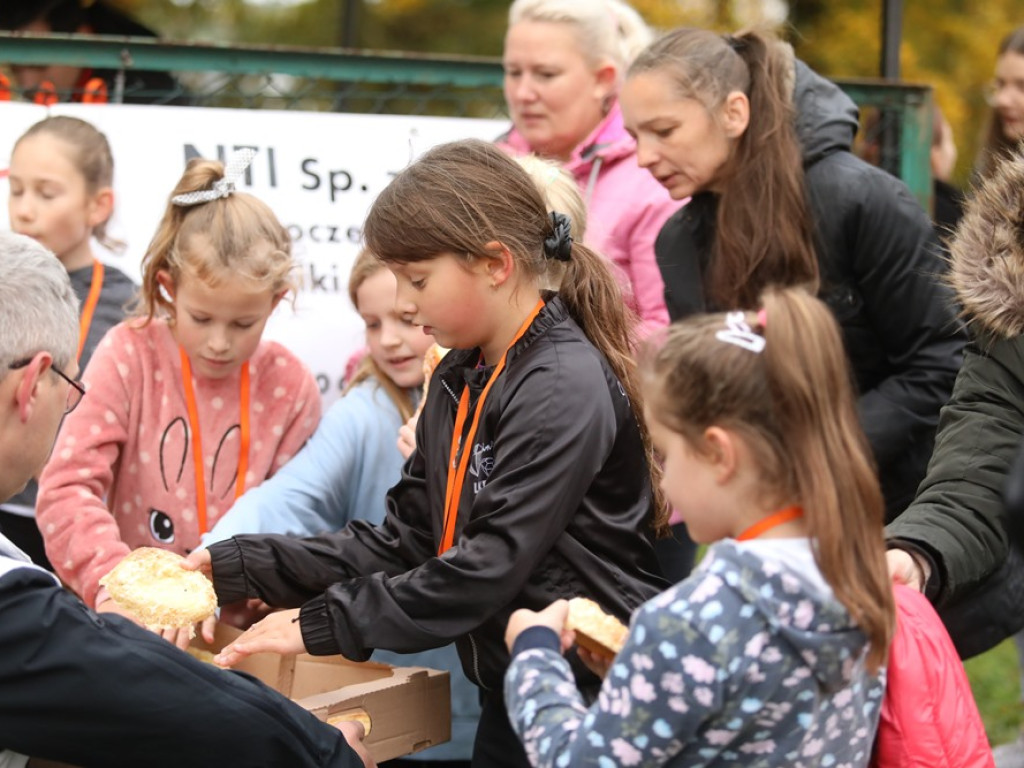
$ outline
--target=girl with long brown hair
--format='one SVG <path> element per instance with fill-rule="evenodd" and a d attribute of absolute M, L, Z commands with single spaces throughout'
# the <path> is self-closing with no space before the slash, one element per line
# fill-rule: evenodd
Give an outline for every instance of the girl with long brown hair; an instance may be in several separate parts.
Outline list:
<path fill-rule="evenodd" d="M 664 462 L 663 488 L 673 506 L 681 512 L 695 541 L 711 545 L 696 572 L 635 612 L 628 638 L 613 662 L 600 663 L 606 674 L 600 696 L 589 709 L 573 688 L 559 651 L 564 632 L 567 604 L 559 600 L 541 612 L 519 611 L 510 618 L 507 639 L 513 660 L 506 678 L 506 703 L 514 725 L 535 765 L 597 765 L 610 754 L 626 765 L 867 765 L 881 708 L 884 667 L 895 628 L 894 602 L 884 554 L 882 497 L 866 441 L 858 422 L 855 398 L 837 324 L 826 306 L 801 288 L 767 291 L 754 310 L 698 315 L 670 326 L 663 342 L 643 359 L 646 422 Z"/>
<path fill-rule="evenodd" d="M 361 661 L 373 647 L 410 652 L 456 640 L 466 675 L 481 687 L 483 706 L 473 757 L 475 766 L 527 766 L 527 758 L 509 723 L 501 692 L 508 656 L 503 639 L 508 616 L 518 607 L 540 608 L 556 597 L 587 596 L 622 618 L 667 585 L 659 576 L 651 538 L 665 523 L 650 443 L 643 426 L 638 376 L 631 354 L 633 320 L 624 306 L 618 284 L 603 258 L 572 239 L 567 217 L 549 213 L 533 180 L 511 157 L 485 141 L 462 141 L 435 147 L 396 177 L 375 201 L 364 228 L 368 248 L 388 265 L 398 281 L 396 308 L 451 351 L 437 364 L 416 432 L 416 448 L 387 497 L 387 516 L 378 527 L 355 521 L 338 533 L 305 540 L 241 536 L 191 557 L 194 568 L 212 569 L 219 598 L 227 602 L 256 594 L 275 606 L 290 609 L 269 616 L 221 653 L 219 661 L 230 664 L 245 655 L 265 651 L 340 654 Z M 582 689 L 596 693 L 600 681 L 581 664 L 576 664 Z M 565 270 L 557 293 L 543 290 L 554 270 Z"/>
<path fill-rule="evenodd" d="M 1004 158 L 1018 149 L 1024 137 L 1024 25 L 1008 33 L 1001 41 L 998 48 L 994 77 L 986 93 L 986 100 L 991 108 L 985 130 L 984 141 L 977 160 L 976 171 L 982 180 L 990 177 Z"/>
<path fill-rule="evenodd" d="M 673 320 L 701 311 L 751 308 L 766 285 L 802 285 L 815 292 L 836 315 L 856 379 L 861 420 L 877 462 L 889 517 L 899 513 L 909 502 L 926 468 L 940 408 L 951 392 L 966 336 L 956 319 L 951 292 L 940 283 L 939 245 L 929 218 L 898 179 L 856 158 L 849 150 L 858 125 L 855 105 L 833 84 L 813 73 L 778 39 L 756 31 L 724 36 L 705 30 L 683 28 L 671 32 L 640 53 L 631 66 L 621 97 L 626 126 L 638 141 L 638 161 L 678 199 L 693 198 L 662 227 L 655 247 Z"/>

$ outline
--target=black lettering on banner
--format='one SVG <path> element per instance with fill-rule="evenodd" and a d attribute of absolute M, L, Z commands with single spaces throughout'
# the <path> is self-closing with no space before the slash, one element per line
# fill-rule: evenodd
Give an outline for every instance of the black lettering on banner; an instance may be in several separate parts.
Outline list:
<path fill-rule="evenodd" d="M 251 149 L 258 153 L 253 163 L 245 172 L 245 186 L 252 186 L 254 175 L 261 168 L 265 168 L 268 186 L 276 189 L 277 183 L 276 158 L 274 148 L 269 146 L 264 149 L 256 144 L 233 144 L 229 147 L 223 144 L 216 144 L 215 157 L 221 162 L 226 163 L 231 153 L 240 149 Z M 202 152 L 193 144 L 187 143 L 183 145 L 185 163 L 194 158 L 210 158 L 215 155 Z"/>

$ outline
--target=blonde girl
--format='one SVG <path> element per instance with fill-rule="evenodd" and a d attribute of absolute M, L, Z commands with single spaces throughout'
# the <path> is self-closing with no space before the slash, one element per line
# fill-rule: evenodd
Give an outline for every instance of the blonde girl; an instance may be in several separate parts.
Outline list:
<path fill-rule="evenodd" d="M 670 327 L 663 343 L 645 360 L 645 416 L 664 463 L 663 488 L 696 540 L 712 546 L 694 574 L 637 610 L 625 645 L 607 671 L 598 701 L 587 708 L 559 651 L 567 610 L 563 600 L 538 613 L 522 610 L 511 617 L 507 637 L 513 660 L 504 684 L 509 713 L 534 765 L 602 765 L 611 756 L 621 765 L 868 765 L 884 687 L 882 669 L 894 630 L 894 602 L 885 563 L 882 536 L 883 501 L 867 444 L 858 423 L 854 395 L 838 328 L 826 305 L 799 289 L 766 292 L 760 311 L 699 315 Z"/>
<path fill-rule="evenodd" d="M 311 539 L 236 537 L 189 557 L 194 567 L 212 572 L 222 602 L 258 595 L 284 611 L 268 616 L 225 650 L 218 659 L 229 664 L 260 651 L 335 653 L 362 660 L 370 647 L 412 652 L 455 640 L 466 675 L 482 689 L 483 708 L 472 761 L 477 766 L 527 766 L 526 756 L 509 723 L 500 692 L 508 657 L 502 638 L 509 614 L 517 607 L 540 608 L 554 596 L 587 595 L 622 618 L 664 587 L 649 538 L 664 525 L 666 510 L 655 498 L 648 439 L 640 424 L 639 384 L 631 355 L 631 327 L 617 284 L 601 257 L 572 240 L 567 218 L 549 214 L 532 180 L 511 158 L 491 144 L 470 140 L 434 147 L 391 182 L 374 203 L 364 228 L 368 246 L 397 275 L 397 308 L 451 351 L 438 364 L 417 429 L 417 447 L 387 498 L 387 515 L 380 526 L 353 523 L 340 532 Z M 566 271 L 558 294 L 542 291 L 550 267 Z M 579 664 L 580 685 L 595 692 L 599 681 Z"/>
<path fill-rule="evenodd" d="M 93 239 L 114 253 L 122 249 L 123 244 L 109 237 L 105 229 L 114 209 L 113 175 L 114 163 L 111 148 L 104 134 L 84 120 L 67 116 L 52 116 L 32 125 L 15 143 L 10 162 L 8 209 L 11 230 L 30 236 L 54 252 L 67 271 L 81 307 L 77 356 L 80 370 L 85 370 L 97 345 L 105 333 L 125 317 L 125 307 L 135 294 L 135 285 L 124 273 L 94 256 Z M 35 519 L 37 485 L 34 480 L 0 509 L 0 528 L 39 564 L 50 568 Z"/>
<path fill-rule="evenodd" d="M 137 316 L 116 326 L 104 337 L 84 378 L 90 397 L 65 424 L 40 483 L 38 518 L 49 556 L 62 580 L 94 608 L 121 612 L 101 588 L 98 581 L 134 548 L 153 545 L 186 555 L 243 492 L 277 471 L 305 442 L 319 421 L 320 399 L 315 380 L 303 364 L 279 344 L 261 341 L 264 326 L 279 301 L 292 289 L 290 244 L 285 230 L 265 203 L 233 189 L 252 155 L 235 156 L 227 172 L 221 162 L 192 160 L 172 193 L 167 209 L 145 256 Z M 187 633 L 167 633 L 183 644 Z"/>

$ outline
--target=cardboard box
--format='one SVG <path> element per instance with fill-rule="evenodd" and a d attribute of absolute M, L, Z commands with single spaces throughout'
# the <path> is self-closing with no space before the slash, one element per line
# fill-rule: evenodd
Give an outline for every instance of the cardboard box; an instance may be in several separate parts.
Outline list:
<path fill-rule="evenodd" d="M 295 701 L 322 720 L 330 722 L 342 719 L 369 719 L 369 726 L 365 743 L 372 756 L 379 762 L 422 750 L 450 739 L 451 704 L 448 672 L 418 667 L 398 667 L 372 662 L 352 662 L 341 656 L 282 656 L 267 653 L 249 656 L 233 668 L 251 674 Z M 208 644 L 198 635 L 193 642 L 193 647 L 215 653 L 241 634 L 238 629 L 218 623 L 213 644 Z"/>

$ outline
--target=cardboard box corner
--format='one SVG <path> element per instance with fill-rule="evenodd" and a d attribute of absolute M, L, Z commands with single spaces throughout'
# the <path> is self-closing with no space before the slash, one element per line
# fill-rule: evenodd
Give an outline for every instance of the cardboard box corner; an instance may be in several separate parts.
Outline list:
<path fill-rule="evenodd" d="M 361 719 L 368 717 L 370 726 L 365 744 L 377 763 L 408 755 L 449 740 L 451 727 L 451 702 L 448 672 L 420 667 L 396 667 L 374 662 L 353 662 L 341 656 L 320 657 L 304 654 L 294 657 L 285 657 L 274 654 L 257 654 L 242 661 L 234 668 L 254 676 L 293 700 L 324 721 L 356 715 Z M 214 643 L 208 645 L 199 635 L 192 643 L 194 648 L 215 653 L 242 633 L 229 625 L 217 624 Z"/>

